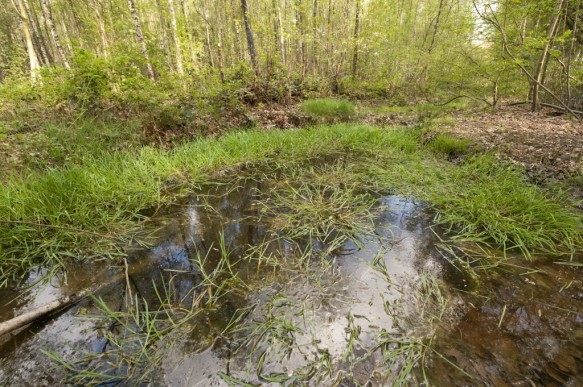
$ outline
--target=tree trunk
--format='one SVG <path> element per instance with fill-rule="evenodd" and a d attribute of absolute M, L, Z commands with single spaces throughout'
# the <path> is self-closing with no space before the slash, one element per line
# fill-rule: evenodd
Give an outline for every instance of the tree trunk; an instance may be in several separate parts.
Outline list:
<path fill-rule="evenodd" d="M 353 54 L 352 63 L 352 78 L 355 79 L 357 71 L 358 58 L 359 42 L 358 44 L 359 32 L 360 13 L 361 5 L 361 0 L 356 0 L 356 4 L 355 19 L 353 36 L 354 42 Z"/>
<path fill-rule="evenodd" d="M 537 67 L 537 70 L 534 77 L 535 81 L 532 85 L 532 111 L 540 111 L 540 97 L 539 93 L 540 87 L 543 83 L 544 76 L 548 62 L 549 52 L 552 42 L 556 33 L 560 14 L 566 0 L 558 0 L 555 10 L 547 31 L 546 42 L 542 52 L 540 60 Z"/>
<path fill-rule="evenodd" d="M 36 15 L 30 7 L 28 1 L 29 0 L 19 0 L 23 2 L 26 11 L 28 15 L 29 20 L 29 24 L 31 28 L 31 33 L 35 47 L 37 51 L 37 57 L 39 57 L 41 64 L 50 65 L 53 61 L 49 51 L 48 51 L 46 43 L 43 38 L 42 32 Z"/>
<path fill-rule="evenodd" d="M 278 4 L 277 13 L 277 20 L 279 33 L 280 47 L 281 54 L 282 64 L 285 68 L 286 64 L 285 43 L 285 39 L 282 20 L 281 9 L 279 5 Z"/>
<path fill-rule="evenodd" d="M 81 48 L 84 48 L 84 40 L 82 39 L 81 30 L 79 19 L 76 12 L 74 7 L 73 0 L 68 0 L 69 8 L 73 17 L 74 27 L 73 35 L 77 38 Z"/>
<path fill-rule="evenodd" d="M 222 34 L 221 29 L 219 29 L 218 38 L 219 41 L 217 45 L 217 55 L 219 74 L 221 82 L 225 83 L 224 70 L 224 62 L 222 48 Z"/>
<path fill-rule="evenodd" d="M 210 23 L 207 16 L 206 5 L 205 3 L 205 8 L 202 13 L 202 16 L 204 21 L 205 27 L 206 45 L 209 61 L 211 67 L 215 68 L 215 64 L 212 44 L 210 30 Z"/>
<path fill-rule="evenodd" d="M 312 36 L 311 53 L 312 73 L 317 75 L 318 71 L 318 60 L 319 52 L 318 45 L 319 39 L 317 39 L 318 15 L 318 0 L 313 0 L 312 15 Z"/>
<path fill-rule="evenodd" d="M 302 83 L 305 77 L 306 70 L 307 64 L 307 49 L 305 39 L 306 35 L 305 26 L 305 20 L 303 7 L 302 0 L 296 0 L 295 6 L 296 8 L 297 32 L 299 36 L 299 58 L 298 62 L 300 63 L 300 77 Z"/>
<path fill-rule="evenodd" d="M 254 39 L 249 17 L 247 0 L 241 0 L 241 5 L 244 21 L 247 42 L 248 50 L 250 57 L 251 63 L 254 71 L 257 76 L 259 73 L 257 59 L 257 54 L 255 46 Z"/>
<path fill-rule="evenodd" d="M 236 0 L 230 0 L 230 11 L 232 12 L 231 17 L 232 21 L 231 26 L 231 31 L 234 37 L 233 42 L 233 51 L 235 59 L 234 61 L 235 63 L 240 62 L 242 58 L 241 49 L 242 45 L 241 44 L 240 30 L 237 17 L 236 11 L 237 7 L 235 1 Z"/>
<path fill-rule="evenodd" d="M 575 43 L 577 39 L 578 27 L 578 15 L 580 7 L 580 3 L 577 1 L 574 13 L 577 16 L 575 16 L 572 28 L 572 34 L 571 41 L 569 49 L 569 54 L 567 66 L 566 71 L 566 78 L 567 98 L 566 105 L 571 106 L 572 97 L 571 82 L 571 76 L 572 62 L 574 53 L 574 49 Z M 566 18 L 568 24 L 569 16 L 567 13 Z"/>
<path fill-rule="evenodd" d="M 172 68 L 174 60 L 170 47 L 169 43 L 168 32 L 168 24 L 163 10 L 161 5 L 160 0 L 155 0 L 157 10 L 158 20 L 157 21 L 161 31 L 161 41 L 162 47 L 166 55 L 167 60 L 170 68 Z"/>
<path fill-rule="evenodd" d="M 34 82 L 40 78 L 39 70 L 40 68 L 40 63 L 37 56 L 33 43 L 32 38 L 29 27 L 29 20 L 22 0 L 12 0 L 15 8 L 21 20 L 21 24 L 29 57 L 30 72 L 31 78 Z"/>
<path fill-rule="evenodd" d="M 440 0 L 439 5 L 438 12 L 436 18 L 430 44 L 428 48 L 428 56 L 430 56 L 434 49 L 437 35 L 439 28 L 442 13 L 444 5 L 444 0 Z M 423 67 L 422 73 L 420 78 L 422 81 L 426 81 L 428 77 L 429 64 L 425 63 Z"/>
<path fill-rule="evenodd" d="M 133 18 L 136 36 L 139 44 L 142 55 L 146 63 L 147 75 L 151 80 L 155 80 L 154 70 L 150 61 L 148 53 L 146 44 L 144 39 L 140 21 L 135 5 L 134 0 L 128 0 L 128 5 Z"/>
<path fill-rule="evenodd" d="M 183 76 L 184 72 L 181 49 L 178 33 L 176 17 L 174 6 L 174 0 L 168 0 L 169 9 L 170 13 L 172 32 L 172 38 L 174 42 L 175 46 L 176 68 L 177 72 Z"/>
<path fill-rule="evenodd" d="M 57 32 L 52 13 L 50 5 L 49 0 L 41 0 L 42 9 L 45 17 L 48 22 L 53 42 L 55 46 L 60 57 L 61 61 L 63 65 L 66 69 L 70 69 L 70 66 L 67 60 L 64 50 Z"/>
<path fill-rule="evenodd" d="M 94 0 L 93 7 L 97 21 L 98 30 L 101 43 L 101 49 L 102 53 L 105 58 L 109 57 L 109 45 L 105 28 L 105 23 L 102 14 L 103 7 L 102 6 L 101 0 Z"/>

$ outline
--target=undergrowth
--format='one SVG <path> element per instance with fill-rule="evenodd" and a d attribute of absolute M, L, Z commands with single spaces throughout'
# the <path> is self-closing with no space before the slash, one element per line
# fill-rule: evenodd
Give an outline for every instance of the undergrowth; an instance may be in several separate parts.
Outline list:
<path fill-rule="evenodd" d="M 432 204 L 438 213 L 438 220 L 447 226 L 461 238 L 479 241 L 508 249 L 518 249 L 529 258 L 534 250 L 555 254 L 572 253 L 583 246 L 582 216 L 560 196 L 553 196 L 527 182 L 519 172 L 488 155 L 471 157 L 456 166 L 420 144 L 417 132 L 394 129 L 386 130 L 363 125 L 343 124 L 292 131 L 242 131 L 229 134 L 217 140 L 207 139 L 182 145 L 170 151 L 145 147 L 138 154 L 122 152 L 100 157 L 88 157 L 79 164 L 32 174 L 25 178 L 14 178 L 0 186 L 0 277 L 4 286 L 10 278 L 17 279 L 30 268 L 41 264 L 54 269 L 65 268 L 67 261 L 104 257 L 114 258 L 124 253 L 122 246 L 132 240 L 146 209 L 164 205 L 189 192 L 195 181 L 205 180 L 208 174 L 218 169 L 264 160 L 287 162 L 328 155 L 339 158 L 359 172 L 344 175 L 343 188 L 356 184 L 359 188 L 376 192 L 391 192 L 420 199 Z M 314 189 L 299 187 L 296 193 L 316 202 L 321 195 L 328 195 L 325 190 Z M 325 216 L 339 215 L 320 207 L 320 213 L 299 212 L 294 216 L 317 216 L 326 221 Z M 342 204 L 342 195 L 335 199 Z"/>

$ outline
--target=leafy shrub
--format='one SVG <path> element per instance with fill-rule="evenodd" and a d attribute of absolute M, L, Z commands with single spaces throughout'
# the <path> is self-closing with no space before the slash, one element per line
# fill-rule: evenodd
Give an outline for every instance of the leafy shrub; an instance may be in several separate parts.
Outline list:
<path fill-rule="evenodd" d="M 347 118 L 354 113 L 355 107 L 353 104 L 347 101 L 331 99 L 315 99 L 306 101 L 301 105 L 302 111 L 308 114 L 319 117 L 330 118 L 338 117 L 343 118 Z"/>
<path fill-rule="evenodd" d="M 68 79 L 64 86 L 70 100 L 74 101 L 80 105 L 86 107 L 95 107 L 101 103 L 100 99 L 110 90 L 110 69 L 106 60 L 98 58 L 94 53 L 84 50 L 78 50 L 73 59 L 73 65 Z"/>

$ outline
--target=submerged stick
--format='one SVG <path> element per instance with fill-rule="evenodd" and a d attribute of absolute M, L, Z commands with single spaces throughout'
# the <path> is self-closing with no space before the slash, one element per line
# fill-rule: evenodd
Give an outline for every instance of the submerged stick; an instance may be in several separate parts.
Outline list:
<path fill-rule="evenodd" d="M 116 283 L 124 278 L 124 272 L 115 274 L 108 282 L 94 286 L 91 288 L 87 288 L 52 301 L 35 309 L 13 318 L 7 321 L 0 323 L 0 336 L 4 335 L 44 317 L 54 312 L 72 305 L 80 301 L 90 295 L 100 291 Z"/>
<path fill-rule="evenodd" d="M 86 297 L 90 294 L 90 290 L 83 290 L 60 298 L 28 312 L 4 322 L 0 323 L 0 336 L 4 335 L 33 322 L 49 314 L 79 301 Z"/>

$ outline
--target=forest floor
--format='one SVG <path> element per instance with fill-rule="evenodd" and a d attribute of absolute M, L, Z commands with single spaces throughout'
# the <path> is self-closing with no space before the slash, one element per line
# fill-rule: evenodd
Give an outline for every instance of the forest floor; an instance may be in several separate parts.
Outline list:
<path fill-rule="evenodd" d="M 532 113 L 523 107 L 506 107 L 494 112 L 475 112 L 470 115 L 466 114 L 455 115 L 454 123 L 448 126 L 445 131 L 452 134 L 469 138 L 486 150 L 495 150 L 506 156 L 511 161 L 521 165 L 526 169 L 530 176 L 541 182 L 549 178 L 570 178 L 583 167 L 583 122 L 566 118 L 562 116 L 554 116 L 549 112 Z"/>

